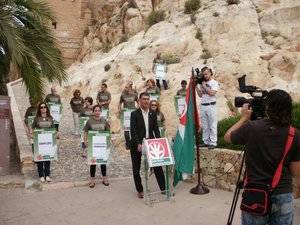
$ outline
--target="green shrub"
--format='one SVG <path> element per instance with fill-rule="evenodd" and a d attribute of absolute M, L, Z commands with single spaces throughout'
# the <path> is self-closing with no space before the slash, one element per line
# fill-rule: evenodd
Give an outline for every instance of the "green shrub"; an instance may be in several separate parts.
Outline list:
<path fill-rule="evenodd" d="M 218 144 L 217 142 L 218 148 L 223 148 L 235 150 L 242 150 L 243 146 L 239 145 L 235 145 L 226 143 L 224 140 L 224 136 L 227 130 L 232 126 L 240 119 L 240 115 L 236 115 L 238 116 L 233 116 L 222 120 L 218 122 Z M 300 103 L 295 103 L 293 106 L 293 110 L 292 125 L 297 128 L 300 129 Z"/>
<path fill-rule="evenodd" d="M 158 11 L 153 11 L 149 14 L 148 19 L 148 25 L 151 26 L 155 24 L 164 20 L 165 18 L 165 11 L 161 10 L 156 10 Z"/>
<path fill-rule="evenodd" d="M 238 116 L 234 116 L 226 118 L 218 122 L 218 140 L 217 147 L 219 148 L 223 148 L 235 150 L 242 150 L 243 146 L 239 145 L 230 144 L 225 142 L 224 140 L 224 136 L 227 130 L 232 126 L 240 119 L 240 115 L 236 115 Z"/>
<path fill-rule="evenodd" d="M 110 64 L 106 64 L 104 68 L 105 73 L 106 72 L 110 70 L 111 68 Z"/>
<path fill-rule="evenodd" d="M 203 54 L 202 53 L 200 57 L 203 59 L 207 59 L 212 58 L 212 56 L 209 50 L 208 49 L 204 49 L 202 50 Z"/>
<path fill-rule="evenodd" d="M 195 24 L 197 17 L 196 19 L 196 14 L 193 12 L 190 16 L 191 23 L 194 24 Z"/>
<path fill-rule="evenodd" d="M 128 40 L 128 38 L 126 34 L 123 34 L 120 39 L 119 43 L 127 42 Z"/>
<path fill-rule="evenodd" d="M 300 129 L 300 103 L 296 103 L 293 105 L 292 124 L 293 126 L 299 129 Z"/>
<path fill-rule="evenodd" d="M 228 5 L 234 4 L 238 4 L 241 2 L 238 0 L 227 0 Z"/>
<path fill-rule="evenodd" d="M 142 45 L 138 47 L 138 50 L 141 51 L 147 47 L 147 45 Z"/>
<path fill-rule="evenodd" d="M 184 8 L 184 12 L 185 14 L 189 14 L 194 12 L 198 10 L 201 6 L 200 0 L 187 0 L 185 3 Z"/>
<path fill-rule="evenodd" d="M 178 55 L 177 55 L 173 53 L 166 53 L 161 56 L 161 57 L 166 63 L 167 64 L 175 64 L 180 62 L 181 61 Z"/>
<path fill-rule="evenodd" d="M 197 32 L 195 36 L 195 38 L 199 40 L 200 41 L 202 41 L 202 32 L 200 28 L 199 29 L 198 27 Z"/>

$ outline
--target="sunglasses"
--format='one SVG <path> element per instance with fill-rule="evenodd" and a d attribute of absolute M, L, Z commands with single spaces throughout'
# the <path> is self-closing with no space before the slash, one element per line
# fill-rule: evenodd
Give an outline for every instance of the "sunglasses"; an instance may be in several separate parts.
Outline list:
<path fill-rule="evenodd" d="M 45 108 L 47 107 L 45 106 L 40 106 L 40 109 Z"/>
<path fill-rule="evenodd" d="M 158 106 L 156 104 L 152 104 L 151 106 Z"/>

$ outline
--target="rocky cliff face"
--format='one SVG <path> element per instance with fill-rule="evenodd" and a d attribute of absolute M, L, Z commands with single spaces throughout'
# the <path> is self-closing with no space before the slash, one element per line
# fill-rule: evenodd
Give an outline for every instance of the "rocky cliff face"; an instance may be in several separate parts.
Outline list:
<path fill-rule="evenodd" d="M 73 88 L 80 87 L 85 95 L 95 96 L 102 80 L 106 80 L 113 97 L 111 105 L 111 116 L 112 130 L 116 132 L 120 131 L 120 125 L 116 115 L 119 97 L 126 80 L 132 80 L 138 91 L 144 90 L 144 78 L 152 78 L 152 61 L 158 51 L 179 58 L 179 62 L 169 65 L 168 77 L 170 89 L 162 92 L 161 102 L 163 111 L 166 116 L 168 133 L 173 136 L 176 130 L 177 118 L 175 114 L 173 99 L 182 79 L 189 79 L 192 67 L 210 66 L 214 70 L 215 79 L 219 81 L 221 88 L 218 94 L 219 119 L 226 117 L 231 113 L 227 103 L 233 101 L 234 96 L 239 96 L 237 78 L 243 74 L 247 74 L 247 83 L 266 89 L 279 88 L 289 91 L 296 100 L 300 101 L 300 62 L 300 0 L 244 0 L 237 4 L 228 5 L 225 0 L 202 0 L 201 8 L 193 15 L 184 14 L 184 0 L 172 1 L 167 0 L 157 1 L 144 0 L 126 1 L 106 1 L 102 8 L 98 11 L 96 23 L 90 27 L 79 56 L 79 62 L 73 64 L 68 71 L 70 79 L 62 91 L 69 97 Z M 166 16 L 165 20 L 150 27 L 147 26 L 147 17 L 153 7 L 165 11 Z M 112 67 L 105 73 L 104 68 L 108 64 Z"/>

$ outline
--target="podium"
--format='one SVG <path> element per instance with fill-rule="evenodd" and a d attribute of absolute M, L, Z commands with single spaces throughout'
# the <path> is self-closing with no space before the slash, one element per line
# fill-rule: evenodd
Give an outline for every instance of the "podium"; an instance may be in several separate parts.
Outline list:
<path fill-rule="evenodd" d="M 144 178 L 145 187 L 144 196 L 145 203 L 148 205 L 153 205 L 154 203 L 158 203 L 164 201 L 168 201 L 173 200 L 174 195 L 174 191 L 173 186 L 170 182 L 170 180 L 172 181 L 174 167 L 173 165 L 175 164 L 172 150 L 171 150 L 169 142 L 167 138 L 158 138 L 156 139 L 144 139 L 143 144 L 142 150 L 143 154 L 144 170 L 145 173 Z M 151 168 L 159 166 L 163 167 L 165 178 L 165 192 L 159 191 L 152 191 L 150 186 L 150 177 L 152 174 Z M 156 178 L 154 183 L 157 183 Z"/>

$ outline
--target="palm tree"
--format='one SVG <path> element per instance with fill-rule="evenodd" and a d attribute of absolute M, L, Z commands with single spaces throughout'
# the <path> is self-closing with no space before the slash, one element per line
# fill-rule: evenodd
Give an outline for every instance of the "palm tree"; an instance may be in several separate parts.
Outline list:
<path fill-rule="evenodd" d="M 56 46 L 55 40 L 48 25 L 55 19 L 49 6 L 42 1 L 24 0 L 0 0 L 0 94 L 5 94 L 5 83 L 9 80 L 9 76 L 11 69 L 15 70 L 23 80 L 29 96 L 36 100 L 40 99 L 44 93 L 44 88 L 46 81 L 53 82 L 59 82 L 60 84 L 67 79 L 62 60 L 62 55 L 60 51 Z"/>

